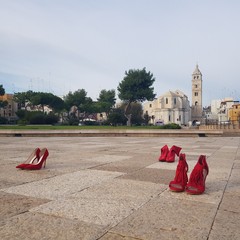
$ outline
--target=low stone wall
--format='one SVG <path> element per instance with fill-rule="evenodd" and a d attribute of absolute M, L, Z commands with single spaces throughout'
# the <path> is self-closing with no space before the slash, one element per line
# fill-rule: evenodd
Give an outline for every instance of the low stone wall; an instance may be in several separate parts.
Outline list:
<path fill-rule="evenodd" d="M 240 135 L 240 124 L 218 124 L 214 125 L 203 125 L 199 126 L 199 130 L 206 131 L 221 131 L 223 132 L 222 136 L 237 137 L 239 137 Z"/>
<path fill-rule="evenodd" d="M 114 130 L 0 130 L 0 137 L 65 137 L 63 136 L 70 137 L 122 137 L 126 136 L 131 137 L 201 137 L 218 136 L 222 136 L 223 131 L 219 130 L 206 130 L 192 129 L 166 130 L 168 129 L 160 130 L 123 130 Z"/>

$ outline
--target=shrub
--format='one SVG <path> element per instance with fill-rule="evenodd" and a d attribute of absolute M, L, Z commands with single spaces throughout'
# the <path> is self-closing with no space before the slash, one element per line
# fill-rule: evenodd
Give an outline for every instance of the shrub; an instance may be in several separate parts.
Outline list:
<path fill-rule="evenodd" d="M 59 120 L 57 116 L 51 113 L 51 114 L 46 115 L 45 118 L 45 124 L 56 124 L 58 121 Z"/>
<path fill-rule="evenodd" d="M 167 124 L 160 127 L 163 129 L 181 129 L 181 126 L 177 124 L 173 123 L 169 123 L 171 124 Z"/>
<path fill-rule="evenodd" d="M 3 117 L 0 117 L 0 124 L 7 124 L 8 122 L 7 118 Z"/>
<path fill-rule="evenodd" d="M 45 124 L 45 115 L 43 114 L 36 114 L 38 115 L 34 115 L 33 118 L 32 116 L 29 122 L 31 124 Z"/>

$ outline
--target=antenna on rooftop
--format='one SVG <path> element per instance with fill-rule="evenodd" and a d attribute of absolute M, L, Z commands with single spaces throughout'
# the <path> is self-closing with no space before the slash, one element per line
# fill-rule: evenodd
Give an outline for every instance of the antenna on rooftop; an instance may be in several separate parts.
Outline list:
<path fill-rule="evenodd" d="M 13 82 L 12 85 L 12 92 L 15 93 L 15 87 Z"/>
<path fill-rule="evenodd" d="M 32 83 L 32 79 L 30 79 L 29 91 L 30 89 L 31 91 L 33 87 Z"/>

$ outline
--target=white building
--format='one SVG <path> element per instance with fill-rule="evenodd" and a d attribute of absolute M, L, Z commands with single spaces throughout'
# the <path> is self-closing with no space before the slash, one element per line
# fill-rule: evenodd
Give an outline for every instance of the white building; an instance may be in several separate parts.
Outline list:
<path fill-rule="evenodd" d="M 234 101 L 233 98 L 229 97 L 221 100 L 212 100 L 211 105 L 211 110 L 212 116 L 208 118 L 211 119 L 215 117 L 218 121 L 219 123 L 224 122 L 230 121 L 229 120 L 228 112 L 230 108 L 231 109 L 234 104 L 238 103 L 238 101 Z"/>
<path fill-rule="evenodd" d="M 187 125 L 188 123 L 191 119 L 190 108 L 190 104 L 187 96 L 182 92 L 178 90 L 174 91 L 169 91 L 164 94 L 156 99 L 152 101 L 147 102 L 143 105 L 144 113 L 145 114 L 146 114 L 151 118 L 150 123 L 154 124 L 157 122 L 162 122 L 165 124 L 172 123 L 176 123 L 182 125 Z"/>

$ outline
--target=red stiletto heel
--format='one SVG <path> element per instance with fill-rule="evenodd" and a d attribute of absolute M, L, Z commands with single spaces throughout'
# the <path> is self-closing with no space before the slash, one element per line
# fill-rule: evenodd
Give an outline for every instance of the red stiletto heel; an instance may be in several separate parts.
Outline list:
<path fill-rule="evenodd" d="M 174 180 L 169 183 L 169 187 L 171 191 L 180 192 L 184 191 L 188 181 L 188 177 L 187 175 L 188 169 L 188 165 L 186 161 L 186 157 L 185 154 L 180 154 L 179 159 L 179 161 L 177 166 L 176 173 Z"/>
<path fill-rule="evenodd" d="M 46 164 L 46 160 L 49 154 L 48 150 L 45 148 L 41 150 L 39 155 L 39 159 L 37 163 L 35 164 L 28 164 L 25 168 L 25 169 L 32 170 L 40 170 L 42 167 L 42 165 L 45 169 Z"/>
<path fill-rule="evenodd" d="M 29 164 L 35 163 L 33 162 L 37 160 L 38 162 L 40 151 L 39 147 L 38 149 L 37 147 L 30 155 L 25 162 L 15 167 L 18 168 L 23 169 Z"/>
<path fill-rule="evenodd" d="M 175 155 L 179 156 L 179 154 L 182 148 L 177 146 L 173 145 L 170 149 L 166 159 L 167 162 L 174 162 L 175 160 Z"/>
<path fill-rule="evenodd" d="M 166 161 L 166 158 L 169 152 L 168 146 L 166 145 L 162 147 L 161 150 L 161 154 L 159 158 L 159 161 L 163 161 L 162 162 Z"/>
<path fill-rule="evenodd" d="M 207 164 L 205 155 L 200 155 L 199 159 L 192 172 L 188 183 L 186 187 L 186 192 L 190 194 L 202 194 L 205 190 L 205 184 L 206 178 L 209 172 L 208 164 Z"/>

